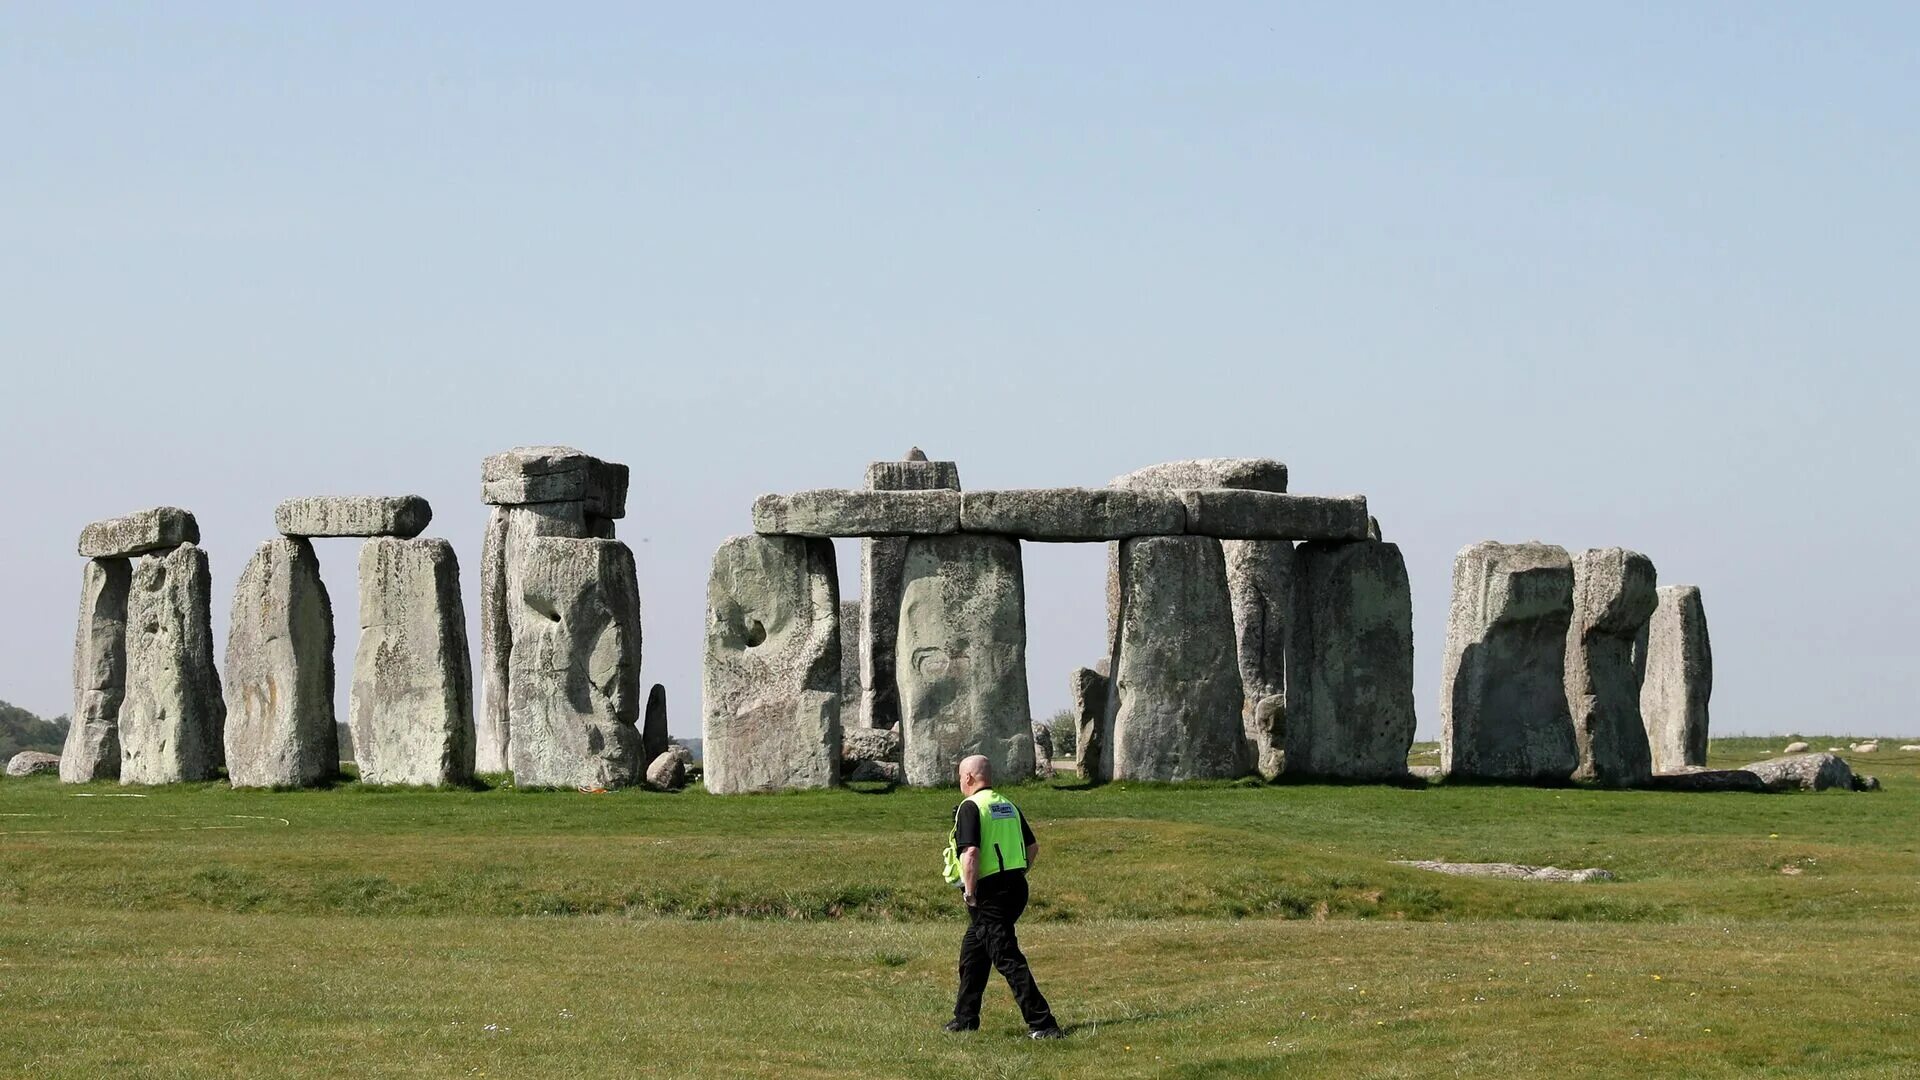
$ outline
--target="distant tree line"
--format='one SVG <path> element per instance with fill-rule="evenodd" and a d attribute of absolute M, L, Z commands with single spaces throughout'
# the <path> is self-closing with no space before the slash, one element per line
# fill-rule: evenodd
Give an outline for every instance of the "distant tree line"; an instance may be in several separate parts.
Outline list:
<path fill-rule="evenodd" d="M 67 732 L 68 718 L 64 715 L 48 721 L 26 710 L 0 700 L 0 764 L 22 750 L 34 750 L 57 754 L 61 752 Z"/>

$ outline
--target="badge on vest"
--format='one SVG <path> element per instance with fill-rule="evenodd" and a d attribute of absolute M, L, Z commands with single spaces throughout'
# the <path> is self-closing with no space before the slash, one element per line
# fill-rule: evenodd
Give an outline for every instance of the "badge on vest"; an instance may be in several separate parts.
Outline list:
<path fill-rule="evenodd" d="M 1017 813 L 1016 809 L 1011 803 L 997 802 L 989 805 L 989 814 L 992 819 L 1010 819 L 1016 817 Z"/>

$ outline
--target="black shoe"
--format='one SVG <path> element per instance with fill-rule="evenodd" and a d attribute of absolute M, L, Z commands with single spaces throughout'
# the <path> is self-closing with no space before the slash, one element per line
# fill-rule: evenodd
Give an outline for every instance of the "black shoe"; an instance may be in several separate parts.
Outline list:
<path fill-rule="evenodd" d="M 1036 1030 L 1030 1031 L 1029 1038 L 1036 1040 L 1064 1039 L 1067 1035 L 1066 1031 L 1058 1026 L 1053 1026 Z"/>
<path fill-rule="evenodd" d="M 976 1031 L 980 1028 L 978 1022 L 965 1022 L 955 1019 L 945 1024 L 943 1030 L 949 1033 L 955 1033 L 971 1031 Z"/>

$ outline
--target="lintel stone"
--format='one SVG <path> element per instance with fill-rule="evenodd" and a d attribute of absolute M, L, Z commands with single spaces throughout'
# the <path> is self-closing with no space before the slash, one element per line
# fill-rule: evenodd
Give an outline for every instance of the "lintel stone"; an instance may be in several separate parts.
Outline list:
<path fill-rule="evenodd" d="M 1334 497 L 1285 494 L 1242 489 L 1202 488 L 1184 490 L 1187 533 L 1236 540 L 1356 540 L 1367 538 L 1368 516 L 1366 499 L 1359 495 Z"/>
<path fill-rule="evenodd" d="M 860 491 L 830 489 L 798 492 L 790 495 L 764 494 L 753 503 L 754 530 L 761 535 L 788 535 L 818 538 L 839 537 L 952 534 L 959 531 L 962 496 L 957 490 L 874 490 Z"/>
<path fill-rule="evenodd" d="M 962 532 L 1002 534 L 1032 541 L 1098 542 L 1124 539 L 1146 535 L 1173 535 L 1185 532 L 1185 504 L 1177 492 L 1081 488 L 1056 488 L 965 492 L 962 497 L 960 528 Z"/>
<path fill-rule="evenodd" d="M 198 544 L 199 530 L 194 514 L 181 508 L 163 506 L 143 510 L 122 517 L 92 522 L 83 528 L 78 541 L 78 554 L 90 558 L 124 558 L 169 550 L 189 543 Z"/>
<path fill-rule="evenodd" d="M 280 534 L 291 537 L 387 537 L 414 538 L 426 529 L 432 518 L 431 507 L 425 498 L 415 495 L 399 496 L 319 496 L 288 499 L 279 504 L 275 512 L 275 525 Z"/>

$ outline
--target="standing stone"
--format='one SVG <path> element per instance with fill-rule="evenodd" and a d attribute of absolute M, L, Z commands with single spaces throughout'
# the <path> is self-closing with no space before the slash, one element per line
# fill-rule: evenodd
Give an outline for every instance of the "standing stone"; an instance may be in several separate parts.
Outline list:
<path fill-rule="evenodd" d="M 1053 764 L 1054 749 L 1050 731 L 1043 722 L 1034 721 L 1031 725 L 1035 764 L 1033 778 L 1044 780 L 1052 779 L 1056 773 Z"/>
<path fill-rule="evenodd" d="M 1573 612 L 1573 564 L 1563 548 L 1537 543 L 1512 545 L 1484 541 L 1462 550 L 1456 558 L 1442 679 L 1441 773 L 1448 777 L 1563 783 L 1580 763 L 1564 686 L 1566 639 Z"/>
<path fill-rule="evenodd" d="M 211 577 L 206 553 L 194 544 L 184 544 L 169 551 L 144 557 L 134 568 L 127 609 L 126 694 L 119 713 L 121 752 L 120 779 L 123 784 L 158 784 L 214 779 L 223 761 L 222 736 L 226 712 L 214 659 L 211 623 Z"/>
<path fill-rule="evenodd" d="M 832 541 L 794 537 L 734 536 L 716 551 L 709 586 L 703 680 L 703 769 L 708 792 L 730 794 L 834 786 L 840 782 L 842 753 L 838 579 Z"/>
<path fill-rule="evenodd" d="M 1299 545 L 1295 608 L 1289 643 L 1284 743 L 1286 773 L 1358 780 L 1398 780 L 1407 776 L 1406 760 L 1415 734 L 1412 607 L 1409 578 L 1398 546 L 1377 541 L 1313 542 Z"/>
<path fill-rule="evenodd" d="M 526 546 L 535 537 L 587 538 L 590 534 L 583 502 L 494 506 L 483 546 L 481 575 L 482 707 L 476 724 L 476 770 L 495 774 L 510 771 L 511 719 L 509 708 L 509 667 Z"/>
<path fill-rule="evenodd" d="M 514 719 L 510 761 L 516 786 L 609 789 L 635 784 L 642 779 L 639 682 L 642 655 L 641 610 L 634 560 L 627 546 L 615 540 L 542 537 L 528 539 L 518 575 L 509 676 L 509 703 Z"/>
<path fill-rule="evenodd" d="M 358 569 L 361 628 L 351 687 L 349 722 L 360 778 L 363 783 L 436 786 L 467 783 L 474 775 L 474 740 L 471 671 L 457 557 L 446 539 L 375 538 L 362 545 Z"/>
<path fill-rule="evenodd" d="M 1079 774 L 1084 780 L 1097 781 L 1107 779 L 1101 771 L 1101 734 L 1107 702 L 1109 679 L 1104 672 L 1091 668 L 1078 668 L 1073 671 L 1070 683 L 1071 707 L 1076 723 L 1076 762 Z"/>
<path fill-rule="evenodd" d="M 1657 605 L 1645 635 L 1645 677 L 1640 690 L 1640 705 L 1656 773 L 1675 771 L 1692 766 L 1705 766 L 1708 747 L 1708 709 L 1712 686 L 1712 656 L 1705 613 L 1698 586 L 1683 585 L 1659 587 Z"/>
<path fill-rule="evenodd" d="M 83 572 L 83 588 L 76 633 L 73 667 L 74 705 L 59 767 L 62 782 L 73 783 L 118 778 L 121 764 L 119 712 L 125 693 L 128 601 L 132 578 L 132 563 L 126 558 L 89 559 Z"/>
<path fill-rule="evenodd" d="M 1565 646 L 1565 686 L 1580 760 L 1573 778 L 1618 787 L 1644 786 L 1651 779 L 1652 768 L 1648 737 L 1639 707 L 1640 685 L 1633 658 L 1636 640 L 1646 627 L 1657 603 L 1655 567 L 1646 556 L 1620 548 L 1589 549 L 1574 559 L 1574 609 Z"/>
<path fill-rule="evenodd" d="M 226 655 L 227 676 L 225 745 L 229 779 L 233 787 L 302 787 L 321 783 L 337 775 L 340 761 L 334 706 L 334 632 L 330 600 L 310 541 L 282 537 L 262 544 L 242 571 L 235 588 Z"/>
<path fill-rule="evenodd" d="M 842 600 L 839 607 L 840 647 L 840 695 L 843 713 L 843 728 L 859 727 L 858 703 L 861 699 L 861 663 L 862 603 L 858 600 Z"/>
<path fill-rule="evenodd" d="M 977 754 L 986 757 L 994 776 L 1021 779 L 1033 776 L 1035 763 L 1026 668 L 1026 630 L 1023 573 L 1019 541 L 984 534 L 917 538 L 909 541 L 903 566 L 895 668 L 899 684 L 905 773 L 908 784 L 920 786 L 953 785 L 959 760 Z"/>
<path fill-rule="evenodd" d="M 1243 701 L 1233 621 L 1219 541 L 1204 537 L 1152 537 L 1126 541 L 1120 544 L 1118 626 L 1114 640 L 1111 685 L 1101 736 L 1101 775 L 1112 780 L 1178 780 L 1228 778 L 1246 775 L 1256 765 L 1242 722 Z"/>
<path fill-rule="evenodd" d="M 860 725 L 872 728 L 893 728 L 901 719 L 895 661 L 902 568 L 908 541 L 905 536 L 885 536 L 863 539 L 861 568 L 862 612 L 860 660 L 861 672 Z M 960 479 L 955 461 L 930 461 L 915 447 L 906 460 L 874 462 L 867 467 L 866 485 L 869 490 L 960 490 Z"/>
<path fill-rule="evenodd" d="M 667 694 L 663 684 L 653 684 L 649 692 L 643 715 L 641 760 L 651 763 L 662 754 L 668 751 L 670 740 L 668 721 Z"/>

